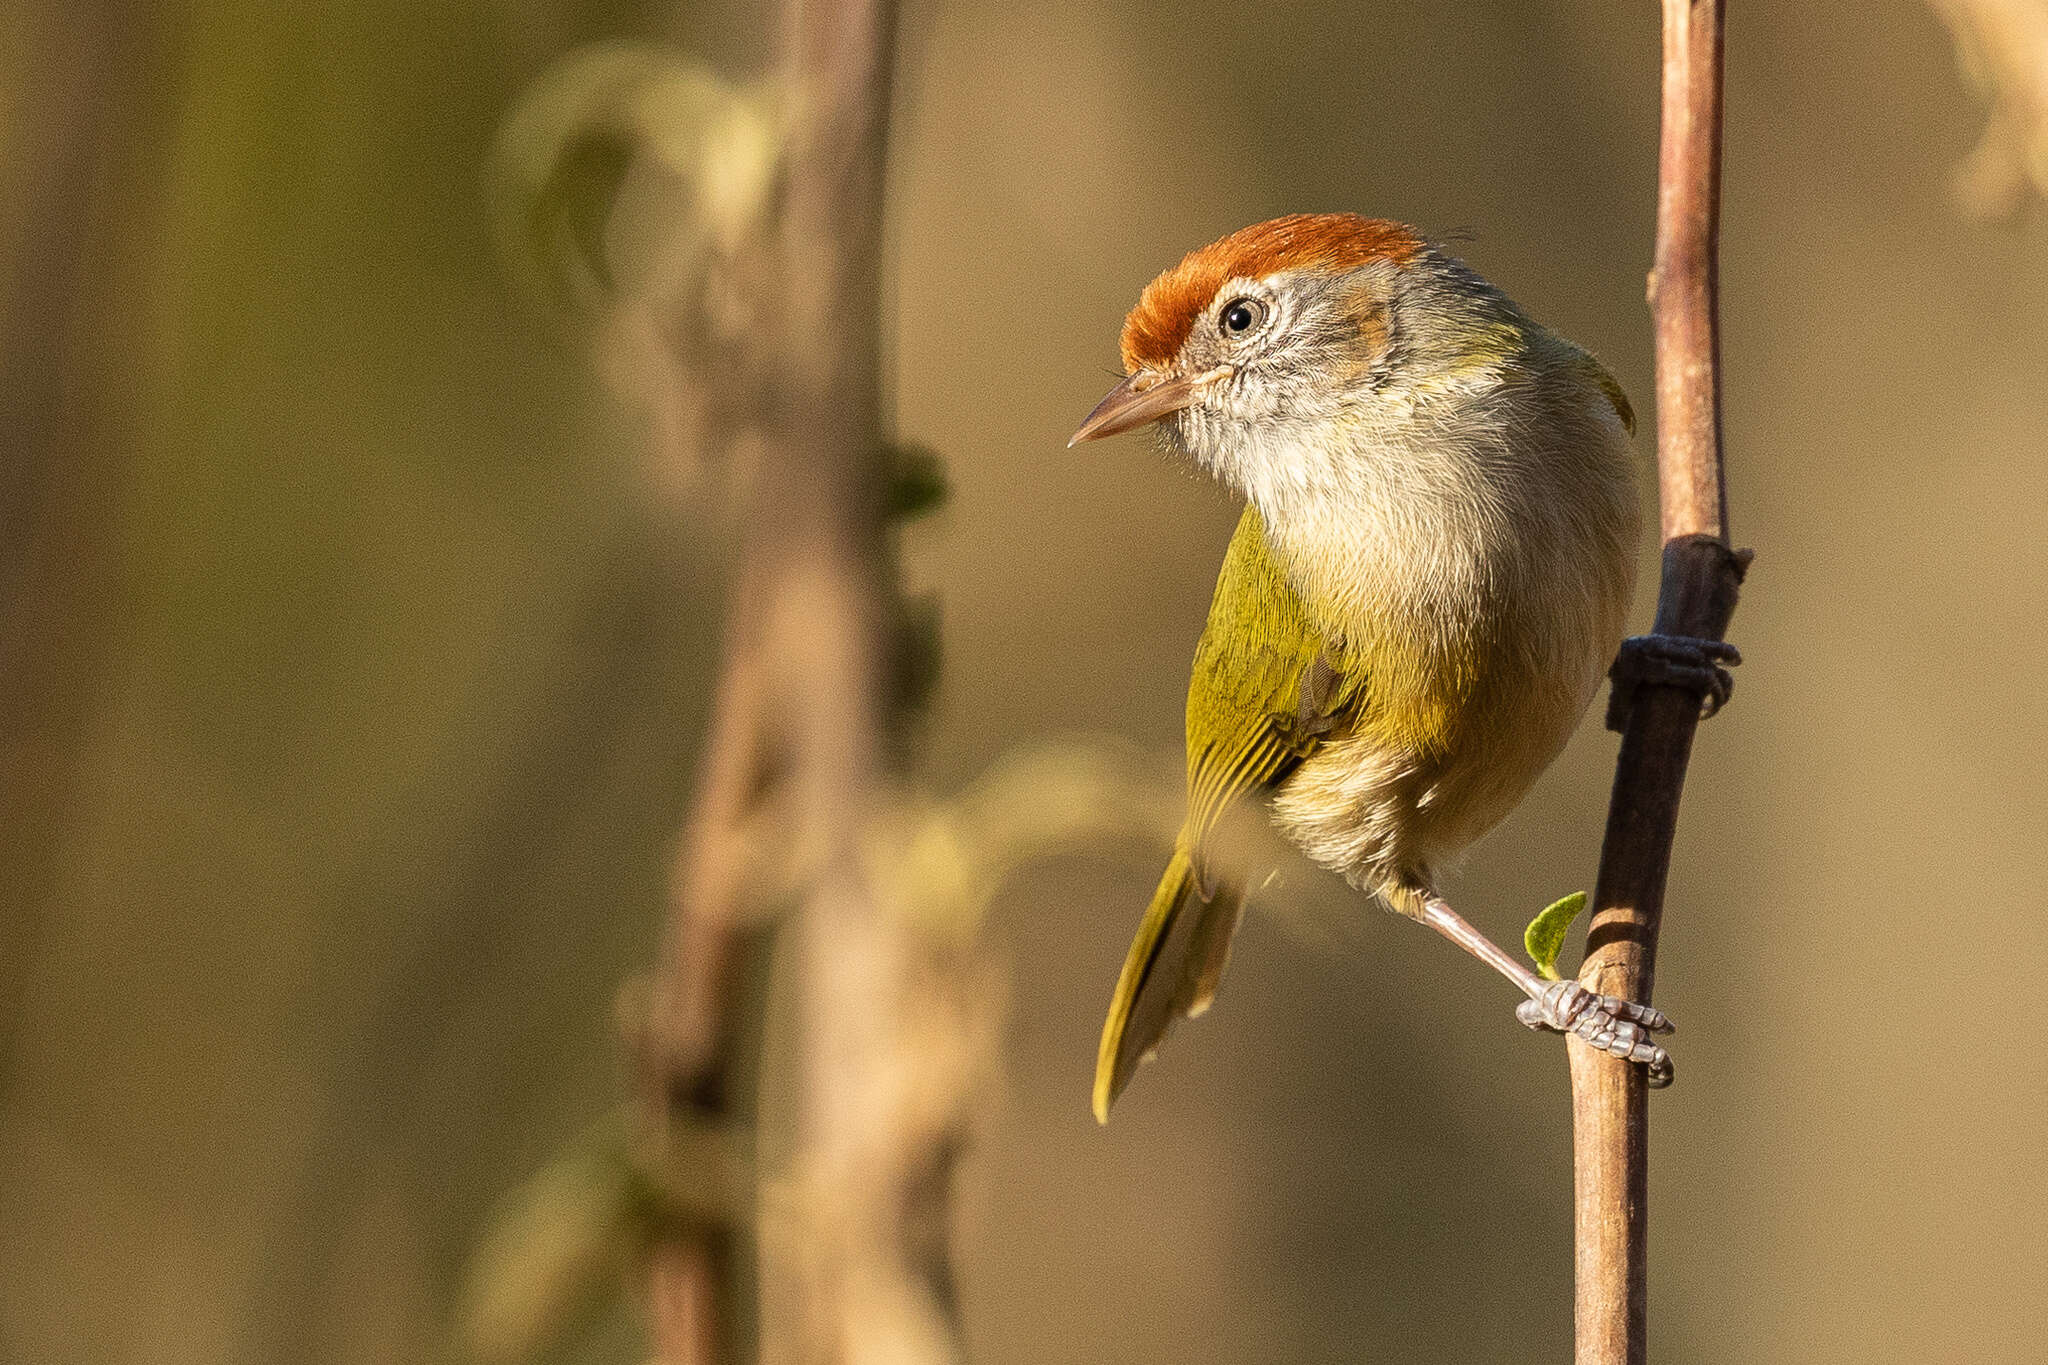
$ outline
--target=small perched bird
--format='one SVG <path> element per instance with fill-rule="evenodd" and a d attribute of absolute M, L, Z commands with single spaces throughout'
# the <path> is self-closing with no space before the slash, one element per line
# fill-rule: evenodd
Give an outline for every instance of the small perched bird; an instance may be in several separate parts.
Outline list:
<path fill-rule="evenodd" d="M 1214 995 L 1244 903 L 1241 871 L 1218 865 L 1217 824 L 1244 797 L 1270 794 L 1272 819 L 1309 857 L 1400 912 L 1430 925 L 1503 973 L 1530 997 L 1517 1014 L 1530 1027 L 1571 1032 L 1668 1080 L 1670 1059 L 1647 1035 L 1671 1027 L 1658 1011 L 1539 976 L 1456 914 L 1437 892 L 1438 871 L 1505 816 L 1568 740 L 1616 652 L 1632 590 L 1640 524 L 1631 409 L 1617 382 L 1584 350 L 1541 326 L 1485 279 L 1407 226 L 1346 214 L 1307 214 L 1253 225 L 1196 251 L 1148 285 L 1123 325 L 1124 377 L 1089 415 L 1069 445 L 1156 423 L 1166 442 L 1246 497 L 1194 659 L 1186 716 L 1188 812 L 1174 852 L 1127 956 L 1101 1039 L 1093 1102 L 1099 1120 L 1176 1017 L 1202 1013 Z"/>

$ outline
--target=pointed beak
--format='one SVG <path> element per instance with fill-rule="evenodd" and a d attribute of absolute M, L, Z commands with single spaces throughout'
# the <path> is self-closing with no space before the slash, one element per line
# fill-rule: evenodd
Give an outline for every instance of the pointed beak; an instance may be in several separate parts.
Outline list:
<path fill-rule="evenodd" d="M 1080 443 L 1126 432 L 1190 406 L 1199 399 L 1202 386 L 1216 375 L 1212 374 L 1166 378 L 1152 371 L 1140 370 L 1115 386 L 1097 405 L 1068 442 L 1069 448 Z"/>

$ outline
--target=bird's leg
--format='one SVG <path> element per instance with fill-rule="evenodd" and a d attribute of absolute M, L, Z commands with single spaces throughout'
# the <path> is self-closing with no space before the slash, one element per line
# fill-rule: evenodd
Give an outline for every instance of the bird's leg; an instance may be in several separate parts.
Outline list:
<path fill-rule="evenodd" d="M 1625 638 L 1609 671 L 1612 686 L 1605 723 L 1608 729 L 1618 732 L 1624 729 L 1636 689 L 1642 685 L 1667 685 L 1691 692 L 1701 697 L 1701 719 L 1713 716 L 1732 696 L 1732 677 L 1726 669 L 1741 664 L 1740 652 L 1727 642 L 1669 635 L 1653 634 Z"/>
<path fill-rule="evenodd" d="M 1575 980 L 1548 981 L 1495 944 L 1436 895 L 1424 897 L 1419 919 L 1506 977 L 1529 997 L 1516 1010 L 1517 1019 L 1532 1029 L 1574 1034 L 1598 1050 L 1646 1066 L 1651 1087 L 1668 1086 L 1673 1076 L 1673 1064 L 1665 1049 L 1650 1040 L 1649 1034 L 1672 1032 L 1674 1027 L 1665 1015 L 1650 1007 L 1590 991 Z"/>

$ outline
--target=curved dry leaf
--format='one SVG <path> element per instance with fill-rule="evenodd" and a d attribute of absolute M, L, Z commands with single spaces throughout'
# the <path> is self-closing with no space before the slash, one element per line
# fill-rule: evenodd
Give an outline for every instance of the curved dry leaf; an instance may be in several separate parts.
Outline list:
<path fill-rule="evenodd" d="M 495 233 L 511 270 L 540 300 L 572 314 L 597 308 L 621 292 L 684 297 L 698 289 L 703 275 L 755 233 L 771 204 L 785 139 L 781 103 L 769 87 L 734 88 L 703 66 L 661 45 L 608 40 L 573 51 L 532 82 L 500 124 L 486 170 Z"/>

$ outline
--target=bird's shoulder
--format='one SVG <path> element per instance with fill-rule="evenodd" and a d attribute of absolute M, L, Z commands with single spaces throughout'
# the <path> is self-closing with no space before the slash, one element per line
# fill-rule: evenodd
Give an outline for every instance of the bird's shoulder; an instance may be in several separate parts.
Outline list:
<path fill-rule="evenodd" d="M 1626 431 L 1632 435 L 1636 429 L 1636 414 L 1625 390 L 1608 369 L 1588 350 L 1560 334 L 1539 327 L 1532 329 L 1532 347 L 1542 359 L 1538 370 L 1564 375 L 1585 388 L 1598 393 L 1612 409 Z"/>

